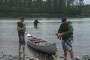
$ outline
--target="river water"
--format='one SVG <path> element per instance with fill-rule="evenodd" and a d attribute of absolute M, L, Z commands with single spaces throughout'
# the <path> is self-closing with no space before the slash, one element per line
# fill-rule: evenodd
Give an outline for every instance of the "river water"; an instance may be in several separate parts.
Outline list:
<path fill-rule="evenodd" d="M 26 30 L 26 32 L 32 34 L 34 36 L 47 41 L 52 43 L 56 43 L 57 44 L 57 48 L 59 56 L 62 56 L 63 54 L 63 52 L 61 42 L 55 35 L 55 31 L 56 33 L 58 29 L 61 23 L 61 22 L 60 18 L 39 18 L 39 26 L 36 30 L 33 26 L 33 21 L 36 19 L 32 18 L 25 18 Z M 9 55 L 17 56 L 18 54 L 18 40 L 17 27 L 17 23 L 19 20 L 19 18 L 1 18 L 0 21 L 0 52 L 2 52 L 2 51 L 6 54 L 11 54 Z M 90 18 L 69 18 L 67 19 L 73 23 L 74 33 L 74 38 L 73 45 L 74 53 L 75 57 L 80 56 L 87 54 L 90 54 Z M 29 48 L 26 44 L 25 49 L 27 56 L 32 57 L 39 58 L 41 60 L 53 60 L 53 58 L 36 51 L 31 48 Z M 67 55 L 69 56 L 69 54 Z M 69 59 L 69 57 L 67 58 Z M 27 43 L 27 40 L 26 41 Z"/>

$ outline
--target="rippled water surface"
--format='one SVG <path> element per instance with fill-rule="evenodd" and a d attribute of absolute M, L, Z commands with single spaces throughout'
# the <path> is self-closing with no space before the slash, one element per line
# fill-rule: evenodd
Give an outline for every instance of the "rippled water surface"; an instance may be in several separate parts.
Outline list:
<path fill-rule="evenodd" d="M 34 29 L 33 25 L 33 21 L 36 19 L 33 18 L 27 18 L 25 19 L 26 29 L 27 27 L 26 31 L 27 33 L 31 33 L 34 36 L 45 40 L 52 43 L 57 43 L 57 47 L 59 56 L 62 56 L 63 54 L 63 52 L 61 42 L 55 35 L 55 32 L 57 32 L 57 30 L 59 27 L 61 23 L 60 19 L 58 18 L 40 18 L 39 21 L 40 22 L 39 25 L 38 29 Z M 0 20 L 0 51 L 2 51 L 6 54 L 10 54 L 16 56 L 18 55 L 18 41 L 17 26 L 17 22 L 19 21 L 19 17 L 18 19 L 16 18 L 3 18 L 1 19 Z M 90 54 L 90 18 L 68 18 L 68 20 L 72 21 L 74 29 L 74 39 L 73 46 L 75 57 L 77 56 L 81 56 L 85 54 Z M 26 49 L 26 54 L 31 57 L 36 57 L 37 59 L 37 56 L 40 60 L 44 59 L 43 60 L 47 59 L 45 60 L 52 60 L 52 57 L 48 57 L 48 56 L 43 54 L 36 51 L 31 48 L 29 48 L 26 44 L 25 51 Z M 27 43 L 27 39 L 26 37 L 26 41 Z"/>

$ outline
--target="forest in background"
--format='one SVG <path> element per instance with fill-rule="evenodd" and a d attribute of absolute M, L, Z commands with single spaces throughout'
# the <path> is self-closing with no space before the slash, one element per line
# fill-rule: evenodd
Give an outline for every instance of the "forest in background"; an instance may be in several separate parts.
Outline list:
<path fill-rule="evenodd" d="M 85 0 L 45 0 L 47 1 L 43 0 L 0 0 L 0 17 L 16 17 L 20 16 L 35 17 L 62 17 L 63 16 L 74 17 L 87 16 L 85 17 L 90 16 L 89 11 L 90 13 L 90 5 L 84 5 L 83 1 Z"/>

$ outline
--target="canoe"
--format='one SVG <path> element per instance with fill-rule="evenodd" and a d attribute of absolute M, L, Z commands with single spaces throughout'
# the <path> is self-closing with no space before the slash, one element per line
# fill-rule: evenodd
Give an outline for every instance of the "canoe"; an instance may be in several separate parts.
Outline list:
<path fill-rule="evenodd" d="M 38 51 L 51 55 L 55 55 L 57 50 L 56 45 L 56 43 L 48 43 L 47 41 L 40 39 L 37 38 L 28 34 L 27 36 L 28 42 L 27 40 L 27 45 L 32 48 Z"/>

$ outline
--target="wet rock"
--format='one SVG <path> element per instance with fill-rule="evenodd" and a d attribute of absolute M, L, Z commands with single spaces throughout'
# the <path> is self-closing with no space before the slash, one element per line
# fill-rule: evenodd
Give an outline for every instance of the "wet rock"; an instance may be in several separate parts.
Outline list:
<path fill-rule="evenodd" d="M 19 57 L 14 56 L 13 59 L 17 59 Z"/>
<path fill-rule="evenodd" d="M 64 58 L 64 56 L 60 56 L 60 58 Z"/>
<path fill-rule="evenodd" d="M 10 58 L 10 60 L 13 60 L 13 58 Z"/>
<path fill-rule="evenodd" d="M 88 55 L 88 59 L 90 60 L 90 55 Z"/>
<path fill-rule="evenodd" d="M 82 59 L 86 59 L 84 60 L 89 59 L 89 56 L 87 55 L 83 55 Z"/>
<path fill-rule="evenodd" d="M 75 58 L 75 60 L 79 60 L 81 59 Z"/>
<path fill-rule="evenodd" d="M 74 59 L 76 60 L 80 60 L 80 57 L 78 56 Z"/>
<path fill-rule="evenodd" d="M 37 58 L 29 58 L 29 60 L 40 60 Z"/>
<path fill-rule="evenodd" d="M 87 60 L 85 59 L 90 60 L 90 55 L 83 55 L 82 59 L 84 59 Z"/>

